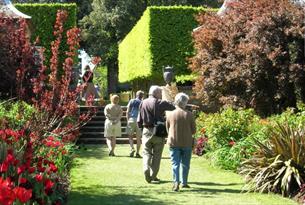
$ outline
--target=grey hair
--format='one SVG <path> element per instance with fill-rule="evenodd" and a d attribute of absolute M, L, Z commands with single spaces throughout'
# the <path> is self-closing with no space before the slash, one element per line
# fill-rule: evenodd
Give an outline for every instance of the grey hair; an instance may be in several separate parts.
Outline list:
<path fill-rule="evenodd" d="M 181 108 L 185 108 L 189 100 L 189 96 L 187 94 L 183 93 L 178 93 L 175 97 L 175 102 L 174 102 L 176 106 L 180 107 Z"/>
<path fill-rule="evenodd" d="M 156 85 L 152 85 L 149 90 L 149 95 L 153 96 L 154 97 L 158 97 L 158 94 L 161 93 L 162 93 L 162 89 L 158 86 Z"/>

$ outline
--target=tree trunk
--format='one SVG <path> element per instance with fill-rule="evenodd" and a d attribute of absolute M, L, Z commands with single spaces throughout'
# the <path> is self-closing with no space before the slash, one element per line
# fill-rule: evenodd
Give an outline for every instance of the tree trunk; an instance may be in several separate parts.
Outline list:
<path fill-rule="evenodd" d="M 108 74 L 107 72 L 108 86 L 107 92 L 108 90 L 108 95 L 112 94 L 110 93 L 115 93 L 117 92 L 118 82 L 118 65 L 117 60 L 111 59 L 107 64 Z"/>

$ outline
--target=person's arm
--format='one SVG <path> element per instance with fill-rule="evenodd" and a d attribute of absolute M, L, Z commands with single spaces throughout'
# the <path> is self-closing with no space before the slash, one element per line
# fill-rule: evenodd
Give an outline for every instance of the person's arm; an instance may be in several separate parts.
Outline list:
<path fill-rule="evenodd" d="M 166 126 L 167 134 L 169 132 L 170 124 L 169 118 L 169 114 L 167 112 L 166 117 Z"/>
<path fill-rule="evenodd" d="M 111 117 L 109 113 L 109 109 L 107 104 L 104 109 L 104 114 L 107 119 L 112 120 L 110 119 Z"/>
<path fill-rule="evenodd" d="M 86 75 L 87 71 L 83 74 L 82 79 L 85 84 L 87 81 Z"/>
<path fill-rule="evenodd" d="M 142 101 L 139 107 L 139 111 L 138 115 L 137 122 L 139 128 L 143 128 L 143 118 L 142 114 L 143 116 L 142 109 L 142 103 L 143 103 Z"/>
<path fill-rule="evenodd" d="M 119 106 L 120 108 L 120 112 L 118 116 L 117 121 L 121 120 L 123 114 L 123 110 L 122 110 L 121 106 Z"/>
<path fill-rule="evenodd" d="M 190 111 L 191 119 L 191 130 L 193 136 L 196 132 L 196 126 L 195 119 L 192 113 Z"/>
<path fill-rule="evenodd" d="M 129 115 L 130 109 L 132 102 L 131 104 L 132 100 L 130 100 L 127 106 L 126 115 L 127 121 L 129 119 Z"/>
<path fill-rule="evenodd" d="M 173 103 L 169 102 L 164 100 L 163 102 L 163 99 L 160 103 L 160 108 L 165 111 L 171 111 L 175 109 L 175 107 Z"/>

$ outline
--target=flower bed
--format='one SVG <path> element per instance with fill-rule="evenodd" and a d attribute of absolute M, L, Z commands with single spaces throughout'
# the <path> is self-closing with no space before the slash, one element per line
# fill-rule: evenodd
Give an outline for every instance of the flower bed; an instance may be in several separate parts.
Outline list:
<path fill-rule="evenodd" d="M 8 129 L 0 130 L 0 185 L 0 203 L 6 205 L 14 202 L 27 203 L 31 204 L 35 202 L 38 204 L 62 204 L 64 201 L 67 194 L 61 188 L 65 185 L 61 184 L 62 180 L 66 176 L 72 161 L 70 145 L 62 143 L 61 140 L 53 136 L 47 136 L 41 141 L 39 137 L 32 133 L 28 133 L 24 130 L 16 131 Z"/>
<path fill-rule="evenodd" d="M 300 201 L 304 200 L 305 164 L 305 157 L 304 153 L 305 145 L 305 132 L 304 125 L 305 121 L 304 114 L 304 107 L 300 106 L 297 111 L 289 109 L 281 114 L 262 119 L 255 115 L 252 110 L 239 110 L 235 111 L 231 108 L 224 110 L 220 113 L 210 114 L 202 114 L 197 118 L 198 132 L 198 140 L 202 141 L 203 134 L 207 143 L 200 148 L 205 148 L 206 156 L 210 160 L 212 164 L 225 169 L 237 171 L 245 176 L 247 184 L 244 189 L 248 191 L 271 192 L 278 193 L 284 196 L 295 197 Z"/>

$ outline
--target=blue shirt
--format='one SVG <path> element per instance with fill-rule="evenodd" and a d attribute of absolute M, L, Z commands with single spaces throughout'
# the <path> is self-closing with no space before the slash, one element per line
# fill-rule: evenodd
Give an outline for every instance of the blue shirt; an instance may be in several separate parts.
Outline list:
<path fill-rule="evenodd" d="M 137 119 L 138 114 L 139 110 L 139 107 L 141 103 L 141 100 L 137 98 L 135 99 L 131 99 L 128 104 L 127 106 L 129 109 L 129 117 L 132 118 Z"/>

